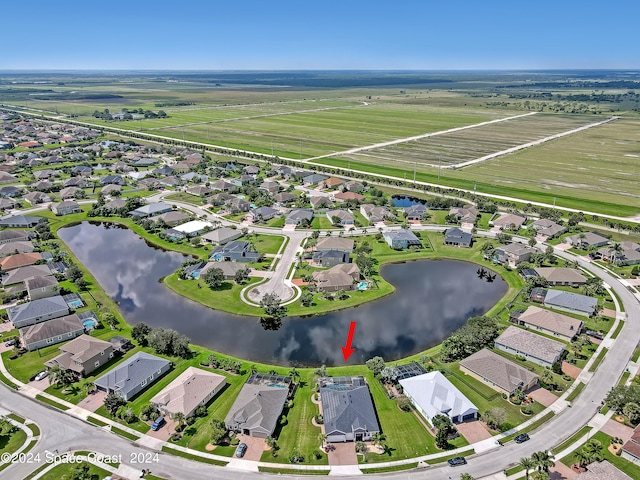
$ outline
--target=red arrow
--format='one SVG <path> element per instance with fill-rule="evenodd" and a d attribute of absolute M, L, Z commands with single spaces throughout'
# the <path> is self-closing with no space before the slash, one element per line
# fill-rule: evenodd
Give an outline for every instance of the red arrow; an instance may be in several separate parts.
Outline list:
<path fill-rule="evenodd" d="M 344 359 L 345 363 L 356 349 L 351 346 L 356 326 L 356 321 L 351 321 L 348 335 L 347 340 L 345 346 L 341 347 Z"/>

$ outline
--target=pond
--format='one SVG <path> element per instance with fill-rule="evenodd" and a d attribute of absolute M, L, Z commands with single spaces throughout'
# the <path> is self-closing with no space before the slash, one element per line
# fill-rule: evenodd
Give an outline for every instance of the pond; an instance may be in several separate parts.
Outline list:
<path fill-rule="evenodd" d="M 210 309 L 176 294 L 158 280 L 176 270 L 185 259 L 182 254 L 153 248 L 131 230 L 111 225 L 84 223 L 58 230 L 59 236 L 90 271 L 111 298 L 118 302 L 121 313 L 130 325 L 143 321 L 154 327 L 173 328 L 188 336 L 194 343 L 247 360 L 284 365 L 314 366 L 343 364 L 341 348 L 344 344 L 351 320 L 357 321 L 353 345 L 357 349 L 348 363 L 362 363 L 376 354 L 388 360 L 397 359 L 423 350 L 439 343 L 470 317 L 486 312 L 507 292 L 507 284 L 498 276 L 491 282 L 478 278 L 476 264 L 449 260 L 426 260 L 382 266 L 381 274 L 398 289 L 393 294 L 357 307 L 306 318 L 286 318 L 278 330 L 265 330 L 257 318 L 235 315 Z"/>
<path fill-rule="evenodd" d="M 405 196 L 396 195 L 392 195 L 392 201 L 394 206 L 400 208 L 406 208 L 415 205 L 427 205 L 427 201 L 413 197 L 404 195 Z"/>

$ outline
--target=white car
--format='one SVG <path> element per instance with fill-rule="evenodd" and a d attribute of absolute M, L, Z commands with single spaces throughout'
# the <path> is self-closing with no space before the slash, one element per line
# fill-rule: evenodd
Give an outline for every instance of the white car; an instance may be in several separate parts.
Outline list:
<path fill-rule="evenodd" d="M 36 381 L 40 381 L 47 377 L 48 375 L 48 370 L 47 372 L 46 370 L 41 372 L 36 375 L 34 380 Z"/>

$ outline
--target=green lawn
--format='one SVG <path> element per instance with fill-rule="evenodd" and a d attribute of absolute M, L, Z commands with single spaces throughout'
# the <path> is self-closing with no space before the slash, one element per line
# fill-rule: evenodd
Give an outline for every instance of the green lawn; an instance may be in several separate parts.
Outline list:
<path fill-rule="evenodd" d="M 87 462 L 83 462 L 81 463 L 62 463 L 50 470 L 40 478 L 43 480 L 57 480 L 74 478 L 73 473 L 77 469 L 79 465 L 89 465 L 89 473 L 92 479 L 101 479 L 110 475 L 110 472 Z"/>
<path fill-rule="evenodd" d="M 311 229 L 324 230 L 339 229 L 338 227 L 334 227 L 326 216 L 327 215 L 322 215 L 318 216 L 314 216 L 311 223 Z"/>
<path fill-rule="evenodd" d="M 250 237 L 252 240 L 255 247 L 258 252 L 266 254 L 276 254 L 280 248 L 285 238 L 285 237 L 278 235 L 274 235 L 256 234 L 255 237 Z"/>
<path fill-rule="evenodd" d="M 166 196 L 165 198 L 168 200 L 172 200 L 191 204 L 201 206 L 205 204 L 204 199 L 201 197 L 184 192 L 178 192 Z"/>
<path fill-rule="evenodd" d="M 281 228 L 285 226 L 286 217 L 284 216 L 278 216 L 266 222 L 266 226 L 271 227 L 277 228 Z"/>
<path fill-rule="evenodd" d="M 27 437 L 26 433 L 21 429 L 17 429 L 14 433 L 10 434 L 0 435 L 0 454 L 7 453 L 13 453 L 19 449 L 26 441 Z"/>

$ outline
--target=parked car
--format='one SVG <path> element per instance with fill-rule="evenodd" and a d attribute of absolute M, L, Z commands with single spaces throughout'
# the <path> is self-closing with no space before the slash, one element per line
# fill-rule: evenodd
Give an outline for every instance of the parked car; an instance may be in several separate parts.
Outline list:
<path fill-rule="evenodd" d="M 527 433 L 523 433 L 518 435 L 514 438 L 515 443 L 519 443 L 517 444 L 523 443 L 529 440 L 530 438 L 528 434 Z"/>
<path fill-rule="evenodd" d="M 36 381 L 40 381 L 47 377 L 48 375 L 48 371 L 44 370 L 46 371 L 39 372 L 35 377 L 34 380 Z"/>
<path fill-rule="evenodd" d="M 14 346 L 16 344 L 16 340 L 17 339 L 13 338 L 4 343 L 6 347 L 9 347 Z"/>
<path fill-rule="evenodd" d="M 467 462 L 465 458 L 463 457 L 455 457 L 450 459 L 449 458 L 448 462 L 450 466 L 458 466 L 467 464 Z"/>
<path fill-rule="evenodd" d="M 156 431 L 157 430 L 163 426 L 166 422 L 164 418 L 165 417 L 158 417 L 154 422 L 152 426 L 151 425 L 152 430 Z"/>
<path fill-rule="evenodd" d="M 240 443 L 237 448 L 235 454 L 236 457 L 241 458 L 243 457 L 246 452 L 247 448 L 247 445 L 244 443 Z"/>

